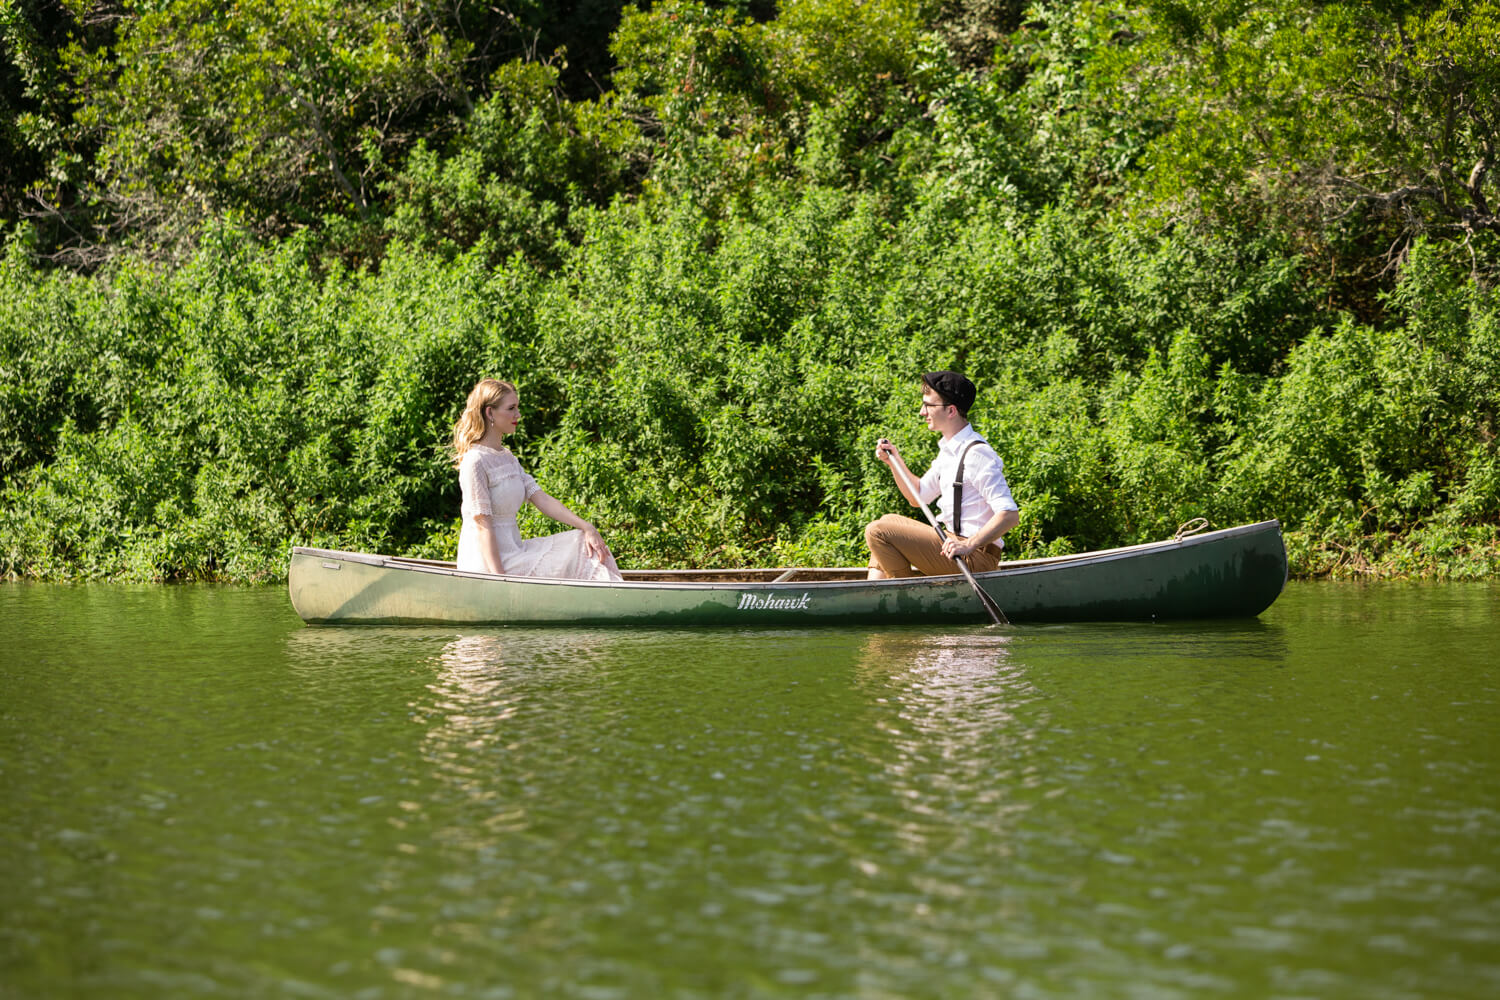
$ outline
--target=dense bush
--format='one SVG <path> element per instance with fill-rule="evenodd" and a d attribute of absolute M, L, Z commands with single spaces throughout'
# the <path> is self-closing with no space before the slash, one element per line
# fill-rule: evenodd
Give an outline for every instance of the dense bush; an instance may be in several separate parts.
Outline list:
<path fill-rule="evenodd" d="M 4 568 L 9 574 L 264 579 L 283 573 L 288 540 L 387 549 L 418 547 L 448 519 L 445 438 L 452 402 L 465 392 L 475 369 L 529 367 L 534 276 L 527 268 L 492 271 L 473 255 L 439 267 L 428 256 L 395 254 L 378 275 L 335 272 L 315 279 L 296 246 L 260 253 L 236 234 L 222 233 L 186 268 L 169 274 L 118 270 L 91 282 L 54 275 L 42 280 L 9 262 L 1 304 L 10 342 L 6 352 Z M 34 409 L 51 414 L 56 431 L 38 444 L 28 416 Z"/>
<path fill-rule="evenodd" d="M 198 0 L 170 0 L 96 18 L 80 5 L 13 4 L 0 11 L 0 230 L 0 575 L 39 577 L 275 580 L 293 543 L 449 557 L 456 546 L 458 495 L 445 443 L 467 388 L 482 374 L 512 378 L 524 393 L 518 453 L 551 491 L 598 522 L 628 566 L 862 562 L 863 523 L 902 504 L 872 445 L 885 434 L 920 465 L 935 447 L 914 413 L 920 372 L 957 366 L 981 386 L 974 419 L 1002 453 L 1023 512 L 1011 555 L 1057 553 L 1159 538 L 1197 515 L 1221 525 L 1280 516 L 1298 573 L 1478 575 L 1500 570 L 1500 464 L 1495 439 L 1500 391 L 1493 114 L 1497 4 L 1169 3 L 835 0 L 493 6 L 263 0 L 224 13 Z"/>
<path fill-rule="evenodd" d="M 915 415 L 917 375 L 934 366 L 963 365 L 982 386 L 973 417 L 1002 453 L 1024 514 L 1011 554 L 1054 553 L 1162 537 L 1195 515 L 1222 525 L 1279 516 L 1291 531 L 1297 571 L 1483 572 L 1494 569 L 1500 481 L 1494 436 L 1500 339 L 1496 303 L 1419 249 L 1391 300 L 1392 323 L 1312 329 L 1308 303 L 1271 247 L 1228 280 L 1219 243 L 1154 239 L 1057 218 L 1023 229 L 1003 202 L 960 219 L 923 204 L 896 218 L 878 212 L 876 196 L 817 189 L 760 196 L 754 212 L 727 222 L 685 205 L 661 219 L 623 210 L 594 219 L 591 241 L 550 278 L 520 261 L 493 269 L 479 252 L 451 257 L 397 249 L 378 272 L 312 272 L 295 245 L 264 249 L 222 230 L 189 266 L 174 272 L 122 267 L 92 281 L 37 273 L 13 255 L 0 285 L 4 341 L 4 514 L 0 516 L 0 571 L 19 576 L 271 580 L 284 572 L 288 545 L 305 544 L 452 557 L 459 502 L 445 442 L 468 385 L 485 373 L 512 378 L 523 390 L 523 427 L 514 447 L 550 491 L 598 521 L 627 566 L 861 561 L 863 523 L 902 504 L 871 450 L 887 434 L 918 464 L 935 446 Z M 1306 330 L 1282 358 L 1243 347 Z"/>

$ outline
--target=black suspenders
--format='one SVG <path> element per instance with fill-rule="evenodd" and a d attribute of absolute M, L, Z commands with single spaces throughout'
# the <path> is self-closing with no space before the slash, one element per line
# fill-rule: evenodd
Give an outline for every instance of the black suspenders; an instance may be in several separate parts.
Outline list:
<path fill-rule="evenodd" d="M 973 447 L 984 442 L 980 439 L 969 442 L 960 453 L 953 489 L 953 506 L 952 523 L 949 528 L 953 534 L 962 537 L 961 524 L 962 515 L 961 510 L 963 494 L 963 483 L 964 467 L 967 454 Z"/>

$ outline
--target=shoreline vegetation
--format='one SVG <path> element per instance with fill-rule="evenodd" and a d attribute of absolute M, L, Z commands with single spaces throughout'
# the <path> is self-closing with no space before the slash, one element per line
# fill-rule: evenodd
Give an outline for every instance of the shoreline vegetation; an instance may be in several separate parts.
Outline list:
<path fill-rule="evenodd" d="M 16 1 L 0 13 L 0 578 L 45 580 L 281 582 L 293 544 L 451 560 L 459 537 L 458 489 L 445 446 L 468 387 L 485 374 L 515 381 L 523 397 L 516 453 L 558 498 L 596 523 L 625 568 L 863 565 L 863 524 L 904 504 L 872 452 L 883 435 L 920 463 L 936 448 L 911 405 L 921 371 L 956 367 L 980 386 L 972 420 L 1001 453 L 1023 520 L 1007 537 L 1007 559 L 1053 555 L 1161 539 L 1198 516 L 1219 527 L 1279 517 L 1294 577 L 1484 579 L 1500 575 L 1500 166 L 1500 3 L 1088 2 L 813 0 L 538 5 L 503 14 L 488 4 L 246 0 L 227 15 L 201 0 L 115 5 Z"/>

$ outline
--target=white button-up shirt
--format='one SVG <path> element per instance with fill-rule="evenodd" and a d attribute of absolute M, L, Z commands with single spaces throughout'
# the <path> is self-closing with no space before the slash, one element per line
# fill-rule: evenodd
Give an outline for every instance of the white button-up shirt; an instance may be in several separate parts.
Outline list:
<path fill-rule="evenodd" d="M 964 461 L 964 477 L 960 533 L 964 538 L 974 535 L 1000 510 L 1019 511 L 1003 474 L 1003 462 L 987 442 L 968 424 L 963 429 L 940 443 L 938 454 L 919 484 L 920 498 L 925 502 L 937 501 L 938 519 L 946 525 L 952 526 L 953 488 L 961 451 L 971 442 L 980 442 L 967 451 Z"/>

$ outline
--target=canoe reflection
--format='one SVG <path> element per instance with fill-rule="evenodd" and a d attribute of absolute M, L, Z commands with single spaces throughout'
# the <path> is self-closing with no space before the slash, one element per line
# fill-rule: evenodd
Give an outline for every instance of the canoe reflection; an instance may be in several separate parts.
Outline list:
<path fill-rule="evenodd" d="M 453 638 L 443 645 L 437 657 L 438 672 L 428 688 L 431 695 L 428 709 L 442 720 L 429 737 L 451 742 L 463 739 L 481 739 L 499 731 L 501 722 L 513 716 L 519 703 L 530 698 L 554 706 L 566 701 L 566 692 L 599 669 L 599 659 L 614 645 L 609 632 L 504 631 L 472 633 Z"/>

